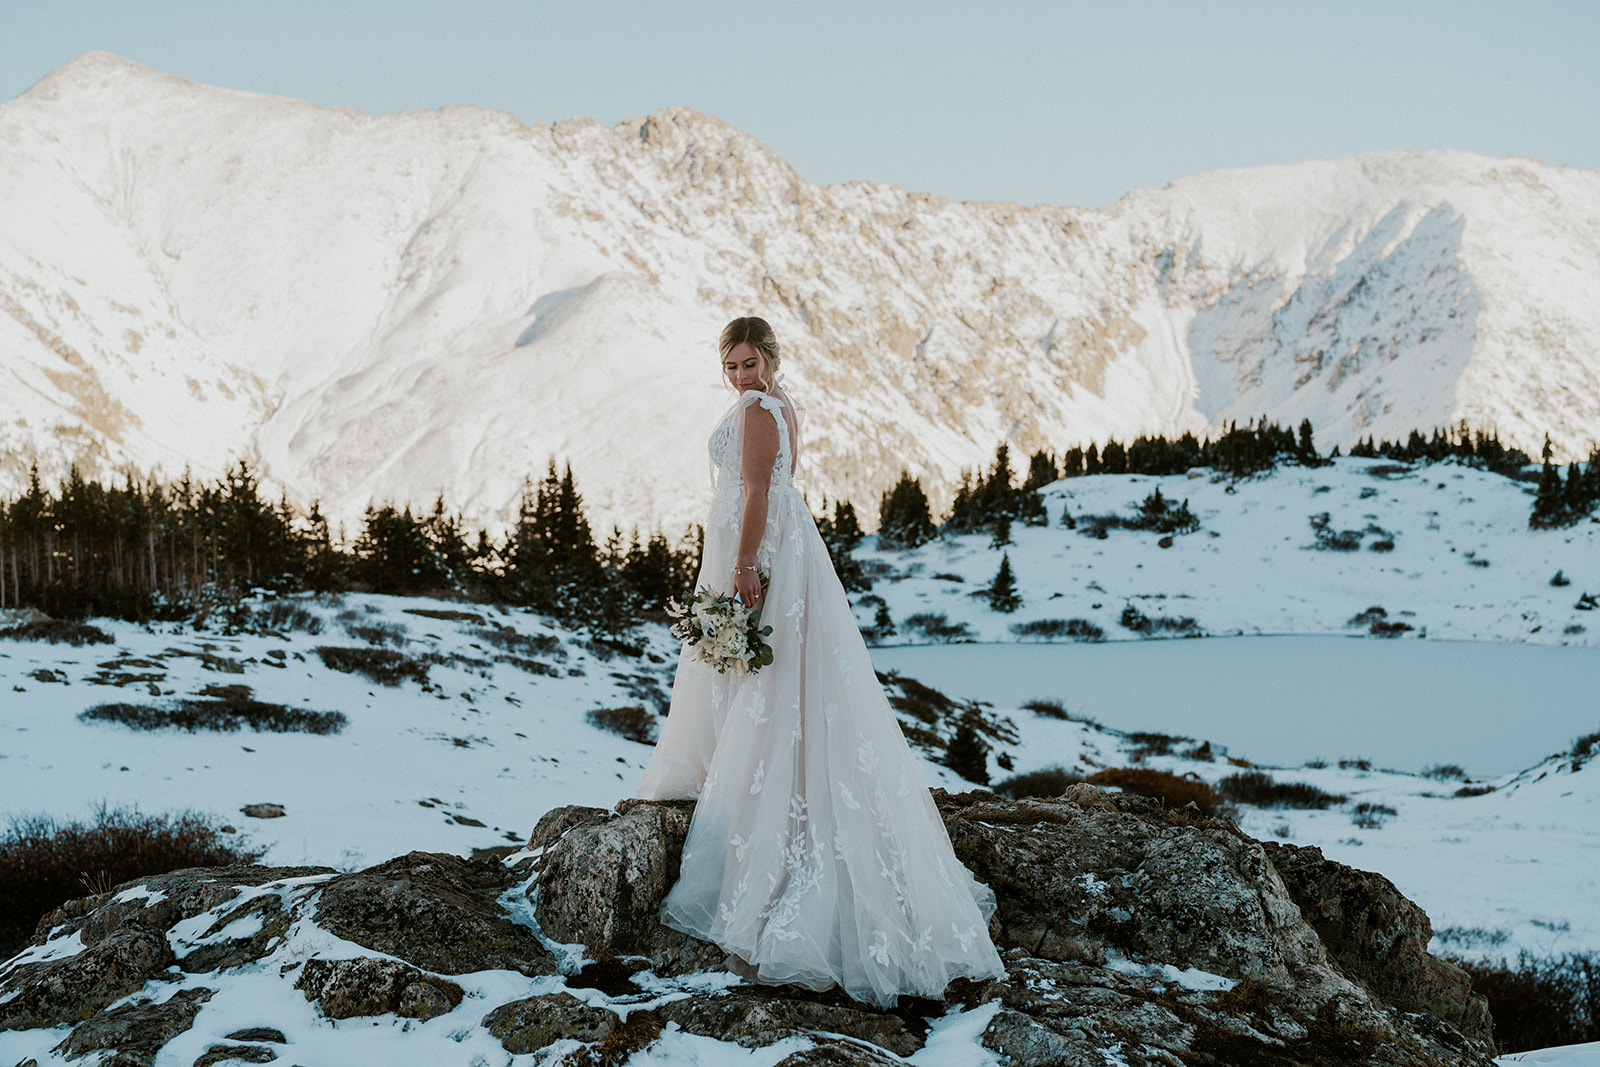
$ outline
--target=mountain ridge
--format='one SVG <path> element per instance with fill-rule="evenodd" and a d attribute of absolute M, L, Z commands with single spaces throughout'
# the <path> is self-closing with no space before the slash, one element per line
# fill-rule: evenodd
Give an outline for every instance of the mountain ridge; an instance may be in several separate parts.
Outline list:
<path fill-rule="evenodd" d="M 1196 175 L 1127 195 L 1105 210 L 953 200 L 874 182 L 814 186 L 747 132 L 679 105 L 609 127 L 585 118 L 531 125 L 473 104 L 380 116 L 186 82 L 104 53 L 89 53 L 0 107 L 0 194 L 35 209 L 0 222 L 0 365 L 20 386 L 0 409 L 1 491 L 19 486 L 29 464 L 215 473 L 233 457 L 253 458 L 272 484 L 349 522 L 372 499 L 428 504 L 439 491 L 472 522 L 495 527 L 513 519 L 523 477 L 570 458 L 597 520 L 677 527 L 700 518 L 706 492 L 702 440 L 726 400 L 713 361 L 716 330 L 734 314 L 766 313 L 784 341 L 796 394 L 808 405 L 812 495 L 853 498 L 866 514 L 903 467 L 933 480 L 938 504 L 961 469 L 986 463 L 999 439 L 1022 451 L 1146 433 L 1204 432 L 1261 415 L 1292 424 L 1309 417 L 1323 447 L 1466 421 L 1536 454 L 1547 432 L 1562 457 L 1580 457 L 1600 431 L 1600 300 L 1600 178 L 1600 173 L 1458 152 L 1394 152 Z"/>

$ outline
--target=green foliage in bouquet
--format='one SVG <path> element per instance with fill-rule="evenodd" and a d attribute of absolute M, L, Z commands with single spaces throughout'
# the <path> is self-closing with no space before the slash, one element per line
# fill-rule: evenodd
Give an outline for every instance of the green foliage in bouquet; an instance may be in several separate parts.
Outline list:
<path fill-rule="evenodd" d="M 677 621 L 671 627 L 671 633 L 699 658 L 722 674 L 733 667 L 753 672 L 773 663 L 773 649 L 765 640 L 773 632 L 770 625 L 762 625 L 760 608 L 748 608 L 736 597 L 701 586 L 685 605 L 671 600 L 666 611 Z M 763 594 L 768 586 L 768 576 L 759 574 Z"/>

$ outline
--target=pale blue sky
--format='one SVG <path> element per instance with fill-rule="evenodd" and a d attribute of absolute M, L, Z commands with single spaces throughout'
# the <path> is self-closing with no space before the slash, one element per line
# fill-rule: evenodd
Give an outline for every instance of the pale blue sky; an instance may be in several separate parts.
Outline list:
<path fill-rule="evenodd" d="M 503 0 L 307 2 L 8 0 L 0 8 L 0 100 L 15 97 L 47 72 L 88 50 L 102 49 L 193 80 L 379 113 L 468 102 L 504 109 L 531 123 L 585 114 L 608 124 L 677 103 L 718 115 L 761 139 L 812 181 L 868 178 L 956 197 L 1105 206 L 1131 187 L 1153 187 L 1197 171 L 1407 148 L 1458 148 L 1600 169 L 1600 2 L 1577 0 L 1304 3 L 1261 0 L 1168 3 L 922 2 L 507 2 Z"/>

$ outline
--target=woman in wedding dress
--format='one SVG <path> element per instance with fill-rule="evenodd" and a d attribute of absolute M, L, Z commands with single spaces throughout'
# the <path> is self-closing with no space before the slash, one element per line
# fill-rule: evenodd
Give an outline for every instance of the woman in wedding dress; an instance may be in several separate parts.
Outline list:
<path fill-rule="evenodd" d="M 822 989 L 837 985 L 856 999 L 886 1008 L 901 994 L 938 998 L 954 977 L 1001 977 L 1005 971 L 986 930 L 995 897 L 962 866 L 880 686 L 840 581 L 794 479 L 801 459 L 800 414 L 780 384 L 778 346 L 768 323 L 753 317 L 730 321 L 719 342 L 724 374 L 739 396 L 709 438 L 715 489 L 698 583 L 762 606 L 762 623 L 772 627 L 773 663 L 757 671 L 721 673 L 689 653 L 679 659 L 669 714 L 636 795 L 649 799 L 698 798 L 682 857 L 680 878 L 661 906 L 664 924 L 725 948 L 733 968 L 757 981 Z"/>

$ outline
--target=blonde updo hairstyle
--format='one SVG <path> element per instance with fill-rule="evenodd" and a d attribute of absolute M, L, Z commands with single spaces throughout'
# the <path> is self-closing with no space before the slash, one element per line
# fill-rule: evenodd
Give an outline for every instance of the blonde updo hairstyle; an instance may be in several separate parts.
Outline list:
<path fill-rule="evenodd" d="M 771 326 L 763 318 L 751 316 L 732 319 L 725 327 L 720 336 L 718 345 L 721 359 L 724 364 L 728 360 L 733 349 L 741 344 L 748 343 L 758 352 L 761 360 L 761 371 L 760 378 L 763 391 L 770 392 L 774 385 L 779 371 L 780 359 L 779 346 Z"/>

